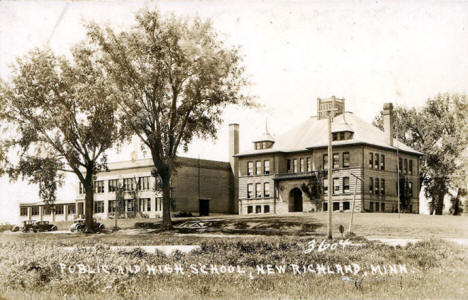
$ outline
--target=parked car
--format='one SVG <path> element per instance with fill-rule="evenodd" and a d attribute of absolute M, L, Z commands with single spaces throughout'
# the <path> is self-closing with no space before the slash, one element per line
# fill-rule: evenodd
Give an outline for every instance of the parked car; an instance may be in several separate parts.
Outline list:
<path fill-rule="evenodd" d="M 70 231 L 73 232 L 77 231 L 80 232 L 84 232 L 85 228 L 85 219 L 77 219 L 70 227 Z M 101 223 L 97 222 L 97 220 L 95 219 L 93 219 L 94 231 L 97 232 L 102 232 L 105 228 L 105 226 Z"/>
<path fill-rule="evenodd" d="M 36 221 L 34 220 L 25 220 L 27 221 L 23 221 L 23 223 L 21 227 L 22 228 L 17 229 L 19 230 L 21 229 L 21 231 L 25 232 L 29 232 L 31 230 L 35 231 L 34 230 L 33 226 Z"/>
<path fill-rule="evenodd" d="M 49 221 L 38 221 L 34 223 L 33 223 L 32 227 L 34 232 L 52 231 L 56 231 L 57 230 L 57 226 L 53 224 L 49 223 Z"/>

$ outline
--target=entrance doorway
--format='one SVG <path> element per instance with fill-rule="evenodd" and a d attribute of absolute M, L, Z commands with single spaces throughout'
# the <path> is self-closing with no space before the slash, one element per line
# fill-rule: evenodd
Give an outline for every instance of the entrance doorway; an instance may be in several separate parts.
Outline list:
<path fill-rule="evenodd" d="M 295 188 L 291 190 L 289 197 L 289 212 L 302 212 L 303 210 L 303 201 L 302 192 L 299 188 Z"/>
<path fill-rule="evenodd" d="M 209 200 L 203 199 L 199 199 L 199 215 L 202 216 L 208 216 L 209 214 Z"/>

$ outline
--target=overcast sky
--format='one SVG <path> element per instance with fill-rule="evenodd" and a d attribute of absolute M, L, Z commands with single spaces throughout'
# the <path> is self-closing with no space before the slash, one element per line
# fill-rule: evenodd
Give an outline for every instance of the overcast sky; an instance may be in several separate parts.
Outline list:
<path fill-rule="evenodd" d="M 370 123 L 386 101 L 408 106 L 421 106 L 427 98 L 442 92 L 466 92 L 468 73 L 468 39 L 466 30 L 468 23 L 468 3 L 463 1 L 261 1 L 150 1 L 0 1 L 0 76 L 6 79 L 9 75 L 8 65 L 34 47 L 49 46 L 58 53 L 66 53 L 69 46 L 84 38 L 83 22 L 87 20 L 111 24 L 120 30 L 132 25 L 134 12 L 144 6 L 157 7 L 163 12 L 173 12 L 178 15 L 197 15 L 203 18 L 211 18 L 216 28 L 229 45 L 241 45 L 248 74 L 253 84 L 249 90 L 263 105 L 263 109 L 246 111 L 236 108 L 228 108 L 224 113 L 225 124 L 219 128 L 219 138 L 215 141 L 196 141 L 187 153 L 182 155 L 227 161 L 227 123 L 236 122 L 240 124 L 241 149 L 250 148 L 252 139 L 262 134 L 266 118 L 273 135 L 280 134 L 316 112 L 316 98 L 334 96 L 346 98 L 346 108 Z M 16 222 L 18 213 L 18 202 L 38 201 L 37 188 L 21 183 L 9 183 L 6 177 L 0 180 L 0 222 Z M 72 175 L 58 195 L 60 200 L 72 200 L 75 196 L 76 180 Z M 128 151 L 110 152 L 110 161 L 129 160 Z"/>

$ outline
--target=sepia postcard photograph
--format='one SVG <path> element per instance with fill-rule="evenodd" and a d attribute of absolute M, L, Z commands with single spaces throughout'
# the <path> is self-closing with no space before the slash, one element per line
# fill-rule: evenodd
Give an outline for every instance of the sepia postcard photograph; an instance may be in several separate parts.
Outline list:
<path fill-rule="evenodd" d="M 88 0 L 0 0 L 0 300 L 123 299 L 289 300 L 304 299 L 468 299 L 468 1 L 262 0 L 162 0 L 158 1 Z"/>

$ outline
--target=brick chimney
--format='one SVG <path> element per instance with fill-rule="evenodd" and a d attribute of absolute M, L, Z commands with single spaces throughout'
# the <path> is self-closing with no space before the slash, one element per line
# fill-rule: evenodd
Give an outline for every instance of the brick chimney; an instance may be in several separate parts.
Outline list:
<path fill-rule="evenodd" d="M 232 176 L 231 193 L 232 199 L 231 203 L 233 204 L 231 209 L 233 213 L 238 213 L 239 208 L 238 201 L 238 158 L 233 155 L 239 154 L 239 124 L 234 123 L 229 125 L 229 139 L 228 143 L 229 147 L 229 160 L 231 168 Z"/>
<path fill-rule="evenodd" d="M 391 103 L 385 103 L 383 109 L 383 121 L 385 137 L 385 141 L 388 145 L 393 146 L 393 104 Z"/>

